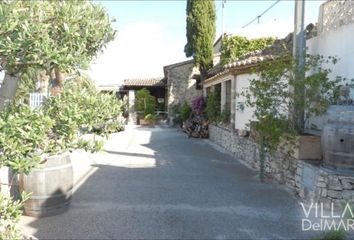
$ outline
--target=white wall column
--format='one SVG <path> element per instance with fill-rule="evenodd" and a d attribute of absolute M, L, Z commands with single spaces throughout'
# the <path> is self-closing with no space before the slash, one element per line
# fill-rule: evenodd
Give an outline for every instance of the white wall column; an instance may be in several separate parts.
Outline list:
<path fill-rule="evenodd" d="M 223 111 L 225 106 L 226 100 L 226 83 L 224 80 L 221 84 L 221 103 L 220 101 L 221 106 L 220 108 L 222 112 Z"/>
<path fill-rule="evenodd" d="M 231 118 L 230 120 L 232 128 L 235 128 L 236 114 L 236 83 L 237 75 L 234 75 L 232 79 L 231 80 L 231 109 L 230 114 Z"/>
<path fill-rule="evenodd" d="M 135 109 L 135 90 L 129 90 L 128 95 L 128 107 L 129 115 L 128 124 L 137 124 L 137 115 Z"/>

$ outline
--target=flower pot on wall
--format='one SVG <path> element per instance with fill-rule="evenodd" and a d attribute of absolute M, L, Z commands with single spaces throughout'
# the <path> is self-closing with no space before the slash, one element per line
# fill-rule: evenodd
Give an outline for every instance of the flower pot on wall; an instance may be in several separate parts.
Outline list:
<path fill-rule="evenodd" d="M 320 136 L 308 135 L 301 135 L 296 137 L 295 141 L 290 145 L 289 143 L 285 144 L 284 143 L 280 143 L 278 150 L 281 152 L 286 153 L 290 151 L 292 157 L 299 160 L 305 160 L 314 163 L 319 164 L 322 158 L 321 145 L 321 138 Z"/>
<path fill-rule="evenodd" d="M 299 145 L 295 148 L 294 157 L 297 159 L 313 161 L 314 162 L 319 163 L 322 157 L 321 144 L 321 138 L 320 136 L 306 135 L 302 135 L 297 138 L 297 145 Z"/>
<path fill-rule="evenodd" d="M 46 162 L 39 167 L 32 170 L 28 175 L 22 174 L 20 176 L 20 189 L 25 192 L 32 193 L 29 199 L 25 202 L 24 209 L 25 214 L 29 216 L 39 217 L 46 216 L 56 215 L 61 213 L 68 209 L 71 200 L 73 185 L 73 169 L 69 154 L 63 154 L 51 156 L 46 158 Z"/>

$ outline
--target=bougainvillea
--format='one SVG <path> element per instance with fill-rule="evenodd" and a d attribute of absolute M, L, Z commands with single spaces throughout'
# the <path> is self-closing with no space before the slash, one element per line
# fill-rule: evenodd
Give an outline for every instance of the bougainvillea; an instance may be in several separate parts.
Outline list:
<path fill-rule="evenodd" d="M 204 111 L 205 105 L 205 100 L 203 96 L 197 96 L 199 97 L 195 97 L 192 101 L 192 110 L 198 114 L 200 114 Z"/>

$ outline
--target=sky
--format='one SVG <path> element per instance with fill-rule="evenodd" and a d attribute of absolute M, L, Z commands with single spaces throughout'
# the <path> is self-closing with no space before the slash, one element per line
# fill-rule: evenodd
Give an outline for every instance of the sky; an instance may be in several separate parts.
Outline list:
<path fill-rule="evenodd" d="M 103 5 L 110 16 L 116 20 L 113 25 L 117 32 L 116 37 L 93 62 L 90 68 L 91 76 L 97 85 L 120 84 L 127 78 L 146 78 L 163 76 L 163 66 L 186 60 L 183 49 L 186 42 L 186 10 L 186 0 L 164 0 L 156 1 L 143 0 L 137 1 L 131 0 L 122 1 L 104 0 L 106 1 L 93 1 L 97 4 Z M 222 32 L 240 35 L 252 38 L 272 36 L 282 38 L 294 30 L 294 1 L 282 0 L 260 18 L 259 22 L 255 21 L 247 27 L 241 28 L 273 4 L 275 0 L 246 1 L 232 0 L 227 0 L 222 9 L 222 0 L 215 0 L 217 17 L 216 24 L 217 29 L 216 39 L 220 36 Z M 317 22 L 319 6 L 325 1 L 306 0 L 305 11 L 305 24 Z"/>

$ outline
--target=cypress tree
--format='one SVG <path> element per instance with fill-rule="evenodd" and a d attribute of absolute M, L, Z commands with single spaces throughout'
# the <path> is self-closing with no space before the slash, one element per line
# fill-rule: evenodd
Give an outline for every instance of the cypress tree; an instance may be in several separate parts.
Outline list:
<path fill-rule="evenodd" d="M 215 6 L 214 0 L 187 0 L 186 13 L 186 31 L 187 43 L 185 46 L 184 51 L 187 57 L 193 56 L 195 63 L 199 68 L 201 75 L 203 81 L 207 76 L 207 72 L 213 65 L 213 44 L 214 42 L 216 29 L 215 24 L 216 19 Z"/>

